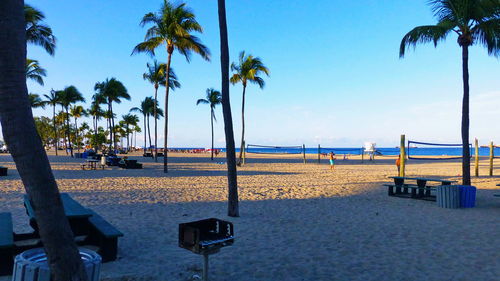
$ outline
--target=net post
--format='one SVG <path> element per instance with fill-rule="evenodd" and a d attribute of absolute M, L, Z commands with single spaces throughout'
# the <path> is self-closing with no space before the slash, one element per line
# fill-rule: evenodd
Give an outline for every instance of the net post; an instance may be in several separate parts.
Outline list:
<path fill-rule="evenodd" d="M 242 154 L 243 158 L 242 160 L 244 166 L 246 163 L 246 143 L 247 142 L 243 141 L 242 150 L 243 148 Z"/>
<path fill-rule="evenodd" d="M 320 164 L 320 157 L 321 149 L 320 144 L 318 144 L 318 164 Z"/>
<path fill-rule="evenodd" d="M 491 141 L 489 146 L 490 150 L 489 163 L 490 164 L 489 167 L 489 176 L 493 176 L 493 164 L 494 152 L 494 148 L 493 141 Z"/>
<path fill-rule="evenodd" d="M 475 176 L 478 177 L 479 175 L 479 151 L 478 140 L 479 139 L 475 138 L 475 143 L 474 141 L 475 147 Z"/>
<path fill-rule="evenodd" d="M 405 174 L 406 154 L 405 145 L 405 135 L 403 134 L 401 135 L 400 146 L 400 167 L 399 176 L 404 178 Z"/>
<path fill-rule="evenodd" d="M 306 163 L 306 156 L 305 149 L 305 145 L 304 143 L 302 147 L 303 149 L 303 159 L 305 165 Z"/>

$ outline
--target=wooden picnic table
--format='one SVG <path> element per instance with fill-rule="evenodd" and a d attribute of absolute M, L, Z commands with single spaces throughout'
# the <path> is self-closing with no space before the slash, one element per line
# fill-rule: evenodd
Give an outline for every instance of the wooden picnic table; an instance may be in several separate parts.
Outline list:
<path fill-rule="evenodd" d="M 411 198 L 427 199 L 427 198 L 431 200 L 435 200 L 435 196 L 431 196 L 431 191 L 435 189 L 436 186 L 428 186 L 427 183 L 430 182 L 438 182 L 442 185 L 450 185 L 457 181 L 451 180 L 445 180 L 432 178 L 414 177 L 404 177 L 394 176 L 396 177 L 391 177 L 394 181 L 394 186 L 396 190 L 395 193 L 398 194 L 408 194 L 408 188 L 412 189 Z M 405 180 L 416 181 L 416 185 L 409 184 L 405 184 Z M 391 196 L 391 189 L 389 193 Z M 389 186 L 389 189 L 393 187 Z M 416 193 L 418 189 L 418 194 Z"/>
<path fill-rule="evenodd" d="M 100 160 L 93 159 L 90 159 L 86 160 L 89 165 L 90 169 L 93 170 L 91 169 L 96 170 L 97 168 L 97 164 L 99 161 Z"/>

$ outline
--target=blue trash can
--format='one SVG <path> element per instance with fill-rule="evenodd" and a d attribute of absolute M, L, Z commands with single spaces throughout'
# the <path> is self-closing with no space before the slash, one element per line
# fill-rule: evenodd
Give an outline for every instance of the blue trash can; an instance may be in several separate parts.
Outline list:
<path fill-rule="evenodd" d="M 463 185 L 459 186 L 460 200 L 460 207 L 463 208 L 471 208 L 475 207 L 476 193 L 476 187 L 472 186 Z"/>

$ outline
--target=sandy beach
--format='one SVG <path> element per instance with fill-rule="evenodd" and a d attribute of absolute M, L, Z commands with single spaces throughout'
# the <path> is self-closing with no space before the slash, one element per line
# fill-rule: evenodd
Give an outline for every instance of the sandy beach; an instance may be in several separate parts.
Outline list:
<path fill-rule="evenodd" d="M 234 222 L 236 238 L 235 244 L 210 257 L 210 280 L 481 280 L 500 280 L 500 198 L 492 196 L 500 191 L 495 185 L 500 182 L 500 163 L 495 165 L 496 176 L 488 177 L 487 158 L 481 160 L 480 177 L 472 177 L 473 184 L 478 188 L 476 209 L 440 209 L 435 202 L 389 197 L 382 184 L 391 182 L 387 177 L 397 175 L 393 157 L 385 157 L 361 163 L 360 159 L 338 160 L 334 171 L 330 171 L 326 158 L 318 165 L 316 155 L 308 155 L 308 164 L 303 164 L 301 158 L 296 155 L 263 156 L 250 155 L 246 165 L 238 169 L 238 176 L 241 218 L 226 217 L 227 182 L 224 161 L 220 154 L 212 163 L 208 154 L 170 153 L 170 172 L 166 176 L 162 170 L 162 164 L 141 156 L 130 157 L 144 163 L 143 170 L 124 170 L 116 167 L 93 171 L 81 170 L 82 159 L 50 155 L 51 164 L 61 192 L 66 192 L 83 205 L 93 209 L 125 234 L 119 241 L 119 257 L 117 261 L 104 264 L 102 268 L 102 280 L 195 280 L 192 275 L 201 275 L 202 257 L 178 247 L 178 224 L 204 218 L 215 217 Z M 15 232 L 31 231 L 21 200 L 24 189 L 11 157 L 4 154 L 0 156 L 0 165 L 9 167 L 9 175 L 0 179 L 0 212 L 12 212 Z M 460 161 L 408 161 L 407 175 L 459 180 Z M 11 280 L 3 276 L 0 281 Z"/>

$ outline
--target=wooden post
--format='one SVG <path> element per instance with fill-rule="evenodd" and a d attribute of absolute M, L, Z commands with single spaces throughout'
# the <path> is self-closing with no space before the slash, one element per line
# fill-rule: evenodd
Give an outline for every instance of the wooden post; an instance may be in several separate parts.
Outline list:
<path fill-rule="evenodd" d="M 490 144 L 490 156 L 489 161 L 490 159 L 489 163 L 490 161 L 489 174 L 491 176 L 493 176 L 493 166 L 494 152 L 494 148 L 493 141 L 491 141 Z"/>
<path fill-rule="evenodd" d="M 479 151 L 478 140 L 479 139 L 475 138 L 475 176 L 478 177 L 479 175 Z"/>
<path fill-rule="evenodd" d="M 303 159 L 305 165 L 306 163 L 306 155 L 305 148 L 305 144 L 303 144 Z"/>
<path fill-rule="evenodd" d="M 321 148 L 319 144 L 318 143 L 318 164 L 320 164 L 320 162 Z"/>
<path fill-rule="evenodd" d="M 242 150 L 243 161 L 243 165 L 247 164 L 246 163 L 246 143 L 247 142 L 243 141 L 243 147 L 242 145 L 243 152 Z"/>
<path fill-rule="evenodd" d="M 361 148 L 361 163 L 363 163 L 364 159 L 364 148 Z"/>
<path fill-rule="evenodd" d="M 399 175 L 400 177 L 404 177 L 405 175 L 405 168 L 406 158 L 405 141 L 405 134 L 401 135 L 400 150 L 400 171 Z"/>

